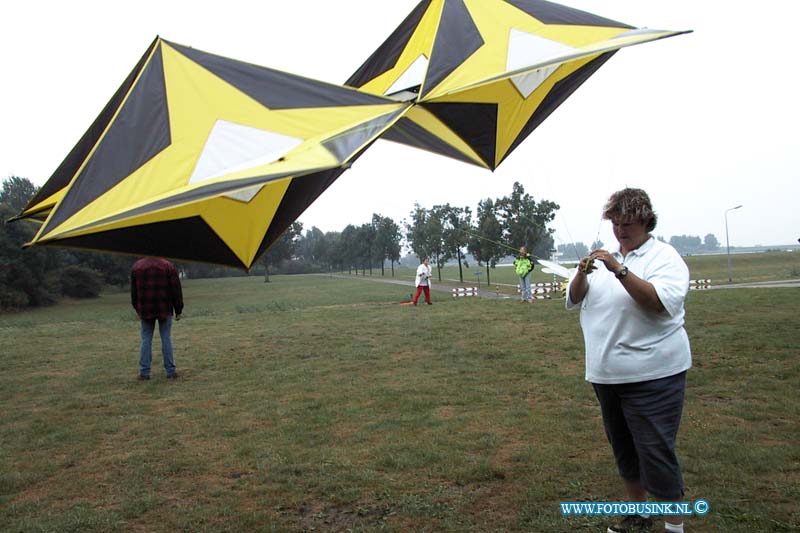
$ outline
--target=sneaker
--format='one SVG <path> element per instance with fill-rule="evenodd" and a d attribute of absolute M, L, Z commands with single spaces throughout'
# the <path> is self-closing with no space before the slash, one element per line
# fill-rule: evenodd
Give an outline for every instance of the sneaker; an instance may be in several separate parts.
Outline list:
<path fill-rule="evenodd" d="M 169 374 L 167 375 L 167 379 L 176 379 L 178 378 L 178 374 L 176 371 L 175 373 Z"/>
<path fill-rule="evenodd" d="M 651 532 L 654 524 L 653 518 L 645 518 L 639 515 L 627 515 L 618 522 L 608 527 L 607 533 L 624 533 L 647 532 Z"/>
<path fill-rule="evenodd" d="M 138 374 L 138 380 L 141 381 L 150 380 L 150 376 L 148 375 L 144 375 L 140 374 L 139 376 Z"/>

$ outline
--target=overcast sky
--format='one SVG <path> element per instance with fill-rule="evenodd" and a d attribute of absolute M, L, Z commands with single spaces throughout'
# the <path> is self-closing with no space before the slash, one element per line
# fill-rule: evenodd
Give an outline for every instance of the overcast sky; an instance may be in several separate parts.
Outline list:
<path fill-rule="evenodd" d="M 714 235 L 725 245 L 725 210 L 743 204 L 742 208 L 728 214 L 731 246 L 789 244 L 800 238 L 800 77 L 795 66 L 800 2 L 789 0 L 565 0 L 561 3 L 636 26 L 676 30 L 693 29 L 694 33 L 623 49 L 551 115 L 494 173 L 444 157 L 383 141 L 376 144 L 299 218 L 307 229 L 315 225 L 326 232 L 369 221 L 374 212 L 400 220 L 407 218 L 415 202 L 425 207 L 446 203 L 473 208 L 482 198 L 506 196 L 518 180 L 535 198 L 553 200 L 562 206 L 554 222 L 557 242 L 612 240 L 609 223 L 600 223 L 601 207 L 610 193 L 627 185 L 647 189 L 660 219 L 655 235 Z M 417 4 L 417 0 L 165 1 L 143 0 L 133 3 L 88 0 L 58 1 L 30 0 L 4 3 L 0 9 L 0 74 L 0 178 L 15 175 L 43 184 L 102 109 L 156 35 L 209 52 L 334 83 L 343 83 Z"/>

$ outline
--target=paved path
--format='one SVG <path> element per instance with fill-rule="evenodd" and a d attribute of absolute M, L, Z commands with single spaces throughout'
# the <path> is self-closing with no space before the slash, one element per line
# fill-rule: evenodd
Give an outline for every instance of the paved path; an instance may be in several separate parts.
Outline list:
<path fill-rule="evenodd" d="M 413 281 L 402 280 L 391 278 L 379 277 L 357 276 L 334 274 L 319 274 L 325 276 L 343 279 L 353 279 L 398 285 L 410 287 L 413 293 L 415 285 Z M 479 287 L 478 296 L 487 299 L 499 300 L 516 298 L 510 295 L 499 293 L 488 288 Z M 446 293 L 452 296 L 452 286 L 446 286 L 440 285 L 434 282 L 431 288 L 434 292 Z M 467 286 L 473 286 L 475 285 L 464 284 Z"/>
<path fill-rule="evenodd" d="M 800 287 L 800 279 L 794 279 L 792 280 L 766 281 L 764 282 L 738 283 L 715 285 L 711 285 L 710 289 L 721 289 L 744 288 L 775 288 L 796 287 Z"/>

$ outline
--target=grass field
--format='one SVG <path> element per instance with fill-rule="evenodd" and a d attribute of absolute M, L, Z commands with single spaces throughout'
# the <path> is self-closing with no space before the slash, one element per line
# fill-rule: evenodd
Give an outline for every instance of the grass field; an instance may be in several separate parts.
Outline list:
<path fill-rule="evenodd" d="M 800 279 L 800 251 L 792 252 L 773 252 L 745 254 L 731 254 L 731 272 L 734 283 L 746 283 L 776 280 Z M 689 256 L 684 258 L 688 265 L 692 279 L 711 279 L 713 285 L 728 284 L 727 255 L 715 255 Z M 500 292 L 510 293 L 515 291 L 514 286 L 519 282 L 512 266 L 499 266 L 489 271 L 492 289 L 499 288 Z M 469 268 L 463 268 L 464 285 L 479 285 L 486 287 L 486 268 L 471 264 Z M 448 266 L 442 269 L 442 282 L 449 285 L 460 281 L 458 266 Z M 414 280 L 416 265 L 395 266 L 395 278 Z M 541 273 L 541 266 L 537 264 L 534 273 L 534 282 L 553 281 L 553 275 Z M 372 276 L 381 276 L 380 269 L 373 269 Z M 434 282 L 438 281 L 438 274 L 434 265 Z M 387 267 L 385 277 L 391 277 L 391 271 Z M 475 272 L 481 272 L 481 276 L 476 276 Z"/>
<path fill-rule="evenodd" d="M 595 517 L 562 518 L 559 501 L 619 500 L 622 496 L 591 388 L 583 380 L 583 343 L 576 314 L 564 312 L 562 301 L 539 301 L 526 307 L 510 300 L 453 299 L 436 293 L 434 307 L 398 305 L 409 295 L 407 287 L 320 276 L 277 276 L 267 285 L 260 277 L 185 281 L 186 317 L 173 328 L 180 380 L 165 380 L 156 341 L 152 381 L 137 382 L 138 325 L 125 293 L 109 293 L 96 300 L 68 302 L 38 311 L 0 316 L 0 531 L 602 531 L 606 520 Z M 800 526 L 800 421 L 797 289 L 746 289 L 690 293 L 687 324 L 694 354 L 679 445 L 689 500 L 704 498 L 712 504 L 709 515 L 688 519 L 688 531 L 796 531 Z"/>

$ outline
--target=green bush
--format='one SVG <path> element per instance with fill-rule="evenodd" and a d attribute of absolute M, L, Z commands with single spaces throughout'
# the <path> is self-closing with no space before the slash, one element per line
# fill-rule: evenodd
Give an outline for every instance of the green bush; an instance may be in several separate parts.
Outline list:
<path fill-rule="evenodd" d="M 53 294 L 62 295 L 62 290 L 61 279 L 63 274 L 63 270 L 64 269 L 60 268 L 49 272 L 45 275 L 44 282 L 44 286 L 47 290 Z"/>
<path fill-rule="evenodd" d="M 56 303 L 56 296 L 44 287 L 33 287 L 29 289 L 28 295 L 29 305 L 33 307 L 48 306 Z"/>
<path fill-rule="evenodd" d="M 282 263 L 279 267 L 275 269 L 275 274 L 302 274 L 317 273 L 321 271 L 318 265 L 299 259 L 301 260 L 287 261 Z"/>
<path fill-rule="evenodd" d="M 8 287 L 0 286 L 0 309 L 9 310 L 20 309 L 28 306 L 29 299 L 27 294 L 23 291 Z"/>
<path fill-rule="evenodd" d="M 102 273 L 92 269 L 81 266 L 74 265 L 60 269 L 53 274 L 50 281 L 52 287 L 58 286 L 62 295 L 74 298 L 93 298 L 99 296 L 102 285 Z"/>

